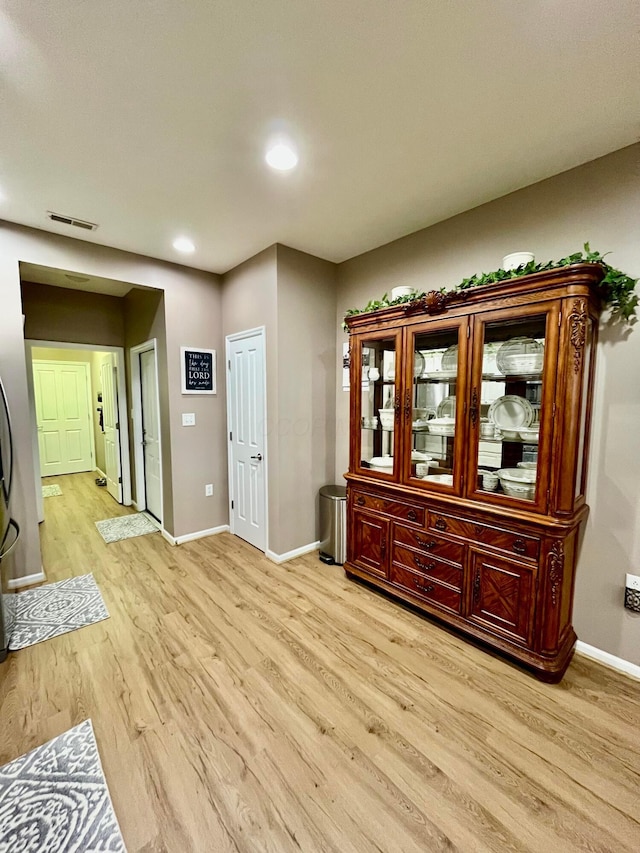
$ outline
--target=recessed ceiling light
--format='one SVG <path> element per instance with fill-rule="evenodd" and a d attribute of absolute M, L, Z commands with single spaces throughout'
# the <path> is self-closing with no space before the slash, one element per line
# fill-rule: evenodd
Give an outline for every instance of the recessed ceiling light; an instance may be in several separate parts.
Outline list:
<path fill-rule="evenodd" d="M 178 251 L 185 253 L 191 253 L 195 251 L 195 244 L 189 238 L 185 237 L 177 237 L 173 243 L 173 247 Z"/>
<path fill-rule="evenodd" d="M 298 157 L 295 151 L 289 145 L 282 143 L 278 143 L 269 149 L 265 156 L 266 162 L 273 168 L 280 171 L 287 171 L 292 169 L 298 164 Z"/>

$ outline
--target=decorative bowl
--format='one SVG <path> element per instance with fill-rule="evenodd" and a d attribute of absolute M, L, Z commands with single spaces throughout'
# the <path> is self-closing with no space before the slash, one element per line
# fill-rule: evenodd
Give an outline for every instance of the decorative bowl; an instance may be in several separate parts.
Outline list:
<path fill-rule="evenodd" d="M 436 435 L 453 436 L 455 429 L 455 419 L 451 417 L 439 417 L 428 421 L 428 431 Z"/>
<path fill-rule="evenodd" d="M 415 293 L 415 289 L 410 286 L 397 286 L 391 289 L 391 296 L 392 300 L 401 297 L 410 296 Z"/>
<path fill-rule="evenodd" d="M 503 490 L 507 495 L 528 500 L 533 500 L 535 496 L 537 474 L 535 470 L 519 468 L 508 468 L 506 469 L 500 469 L 496 472 Z"/>
<path fill-rule="evenodd" d="M 516 253 L 511 253 L 503 257 L 502 262 L 502 268 L 505 270 L 512 270 L 525 265 L 535 259 L 534 254 L 529 252 L 514 252 Z"/>
<path fill-rule="evenodd" d="M 519 436 L 519 431 L 506 429 L 501 429 L 502 437 L 508 440 L 518 440 Z"/>
<path fill-rule="evenodd" d="M 529 427 L 531 428 L 522 428 L 519 430 L 519 434 L 522 440 L 531 443 L 538 443 L 539 439 L 539 427 L 537 428 Z"/>
<path fill-rule="evenodd" d="M 395 415 L 394 409 L 378 409 L 379 413 L 380 423 L 383 430 L 389 431 L 394 429 Z"/>
<path fill-rule="evenodd" d="M 369 465 L 371 470 L 374 470 L 387 473 L 391 473 L 393 468 L 394 461 L 394 457 L 389 455 L 385 455 L 387 456 L 375 457 L 369 460 Z"/>

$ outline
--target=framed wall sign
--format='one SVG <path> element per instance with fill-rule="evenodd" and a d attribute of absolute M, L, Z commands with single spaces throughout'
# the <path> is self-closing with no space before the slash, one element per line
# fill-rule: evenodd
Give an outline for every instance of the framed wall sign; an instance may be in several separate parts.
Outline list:
<path fill-rule="evenodd" d="M 205 394 L 212 395 L 216 394 L 216 350 L 186 347 L 181 347 L 181 364 L 182 394 Z"/>

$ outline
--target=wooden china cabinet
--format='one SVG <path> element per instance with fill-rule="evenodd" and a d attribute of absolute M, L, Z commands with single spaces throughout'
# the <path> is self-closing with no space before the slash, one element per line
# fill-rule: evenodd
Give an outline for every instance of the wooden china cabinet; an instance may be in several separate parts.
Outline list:
<path fill-rule="evenodd" d="M 351 423 L 346 574 L 364 580 L 526 666 L 544 680 L 559 681 L 572 657 L 576 637 L 571 620 L 575 573 L 581 529 L 588 513 L 585 494 L 596 341 L 600 303 L 598 288 L 604 270 L 597 264 L 580 264 L 460 292 L 427 294 L 421 301 L 348 317 L 351 359 Z"/>

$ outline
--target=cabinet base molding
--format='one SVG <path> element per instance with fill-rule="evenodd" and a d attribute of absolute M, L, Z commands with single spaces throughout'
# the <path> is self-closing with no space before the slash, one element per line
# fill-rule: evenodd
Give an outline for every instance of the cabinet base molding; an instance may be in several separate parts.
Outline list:
<path fill-rule="evenodd" d="M 640 680 L 640 666 L 584 642 L 577 640 L 575 652 L 583 656 L 599 662 L 609 667 L 625 674 L 635 679 Z"/>

